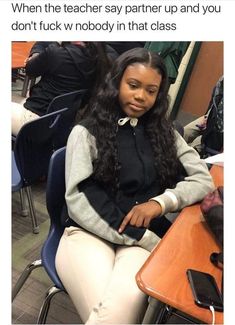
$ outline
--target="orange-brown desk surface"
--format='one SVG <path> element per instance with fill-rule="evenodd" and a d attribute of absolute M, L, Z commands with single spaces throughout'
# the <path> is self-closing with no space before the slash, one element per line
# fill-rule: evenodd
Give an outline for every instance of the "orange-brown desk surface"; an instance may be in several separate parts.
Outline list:
<path fill-rule="evenodd" d="M 215 278 L 220 289 L 221 286 L 222 272 L 210 262 L 210 253 L 220 250 L 217 244 L 214 240 L 202 217 L 199 204 L 184 208 L 160 243 L 151 254 L 136 276 L 137 283 L 140 289 L 148 295 L 154 298 L 202 321 L 208 323 L 212 321 L 212 316 L 209 310 L 196 306 L 194 302 L 186 274 L 188 268 L 200 270 L 212 274 Z M 213 166 L 211 172 L 216 186 L 223 185 L 223 167 Z M 216 311 L 216 324 L 223 324 L 223 313 Z"/>
<path fill-rule="evenodd" d="M 16 68 L 15 69 L 24 67 L 25 65 L 25 61 L 27 58 L 33 45 L 36 42 L 12 42 L 12 68 Z"/>

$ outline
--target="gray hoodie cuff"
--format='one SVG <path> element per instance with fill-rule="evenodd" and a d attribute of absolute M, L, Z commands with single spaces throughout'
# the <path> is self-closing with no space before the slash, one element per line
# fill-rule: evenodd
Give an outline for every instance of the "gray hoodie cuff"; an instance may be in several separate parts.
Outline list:
<path fill-rule="evenodd" d="M 169 191 L 165 191 L 164 193 L 158 196 L 152 198 L 149 200 L 153 200 L 157 202 L 161 205 L 162 211 L 161 215 L 163 215 L 169 212 L 172 212 L 177 210 L 178 206 L 178 202 L 177 198 L 173 193 Z"/>
<path fill-rule="evenodd" d="M 161 238 L 156 235 L 156 234 L 151 231 L 147 229 L 144 235 L 138 243 L 138 245 L 145 249 L 149 251 L 152 251 L 155 246 L 160 242 Z"/>

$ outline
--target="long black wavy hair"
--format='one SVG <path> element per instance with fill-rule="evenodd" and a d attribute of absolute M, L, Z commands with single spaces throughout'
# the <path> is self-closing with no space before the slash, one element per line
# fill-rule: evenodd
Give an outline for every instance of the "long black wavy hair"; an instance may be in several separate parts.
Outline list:
<path fill-rule="evenodd" d="M 177 158 L 174 132 L 172 124 L 167 117 L 168 103 L 168 80 L 166 68 L 164 62 L 158 54 L 149 51 L 143 48 L 134 48 L 124 53 L 117 58 L 98 90 L 97 94 L 94 99 L 90 104 L 90 117 L 86 124 L 90 132 L 95 136 L 98 153 L 97 159 L 94 162 L 94 172 L 93 177 L 102 184 L 109 187 L 114 191 L 118 190 L 119 184 L 119 174 L 120 166 L 118 161 L 117 146 L 118 119 L 124 115 L 118 101 L 119 93 L 120 83 L 127 66 L 138 63 L 153 68 L 161 75 L 162 79 L 156 100 L 152 108 L 144 114 L 145 129 L 150 141 L 154 155 L 154 162 L 162 190 L 168 187 L 172 187 L 176 182 L 179 170 L 179 163 Z"/>

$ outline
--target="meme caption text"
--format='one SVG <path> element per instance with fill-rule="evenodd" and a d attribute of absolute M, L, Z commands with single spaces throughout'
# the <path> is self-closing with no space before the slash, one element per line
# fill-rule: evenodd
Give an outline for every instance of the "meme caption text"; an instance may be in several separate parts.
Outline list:
<path fill-rule="evenodd" d="M 173 19 L 178 15 L 196 15 L 198 20 L 201 17 L 206 17 L 213 15 L 219 15 L 222 11 L 222 5 L 216 2 L 188 2 L 184 3 L 184 1 L 178 2 L 161 1 L 148 4 L 148 2 L 139 4 L 111 4 L 103 3 L 98 1 L 94 2 L 79 2 L 79 4 L 56 2 L 48 2 L 37 4 L 33 2 L 10 2 L 13 18 L 10 27 L 12 31 L 104 31 L 108 33 L 123 31 L 173 31 L 179 28 L 177 20 Z"/>

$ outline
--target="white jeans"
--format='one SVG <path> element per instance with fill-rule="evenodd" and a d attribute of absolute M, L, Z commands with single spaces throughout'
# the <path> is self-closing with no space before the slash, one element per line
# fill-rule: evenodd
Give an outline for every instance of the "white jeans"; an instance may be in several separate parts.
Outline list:
<path fill-rule="evenodd" d="M 12 101 L 11 110 L 11 118 L 12 134 L 16 136 L 21 128 L 24 124 L 37 118 L 39 118 L 40 117 L 36 114 L 27 109 L 21 104 L 13 102 Z"/>
<path fill-rule="evenodd" d="M 135 324 L 141 322 L 147 306 L 147 298 L 144 293 L 139 290 L 135 281 L 135 275 L 150 254 L 147 250 L 136 246 L 129 247 L 125 246 L 116 246 L 104 240 L 77 227 L 68 227 L 61 238 L 56 257 L 56 268 L 59 276 L 74 304 L 83 322 L 87 324 Z"/>

